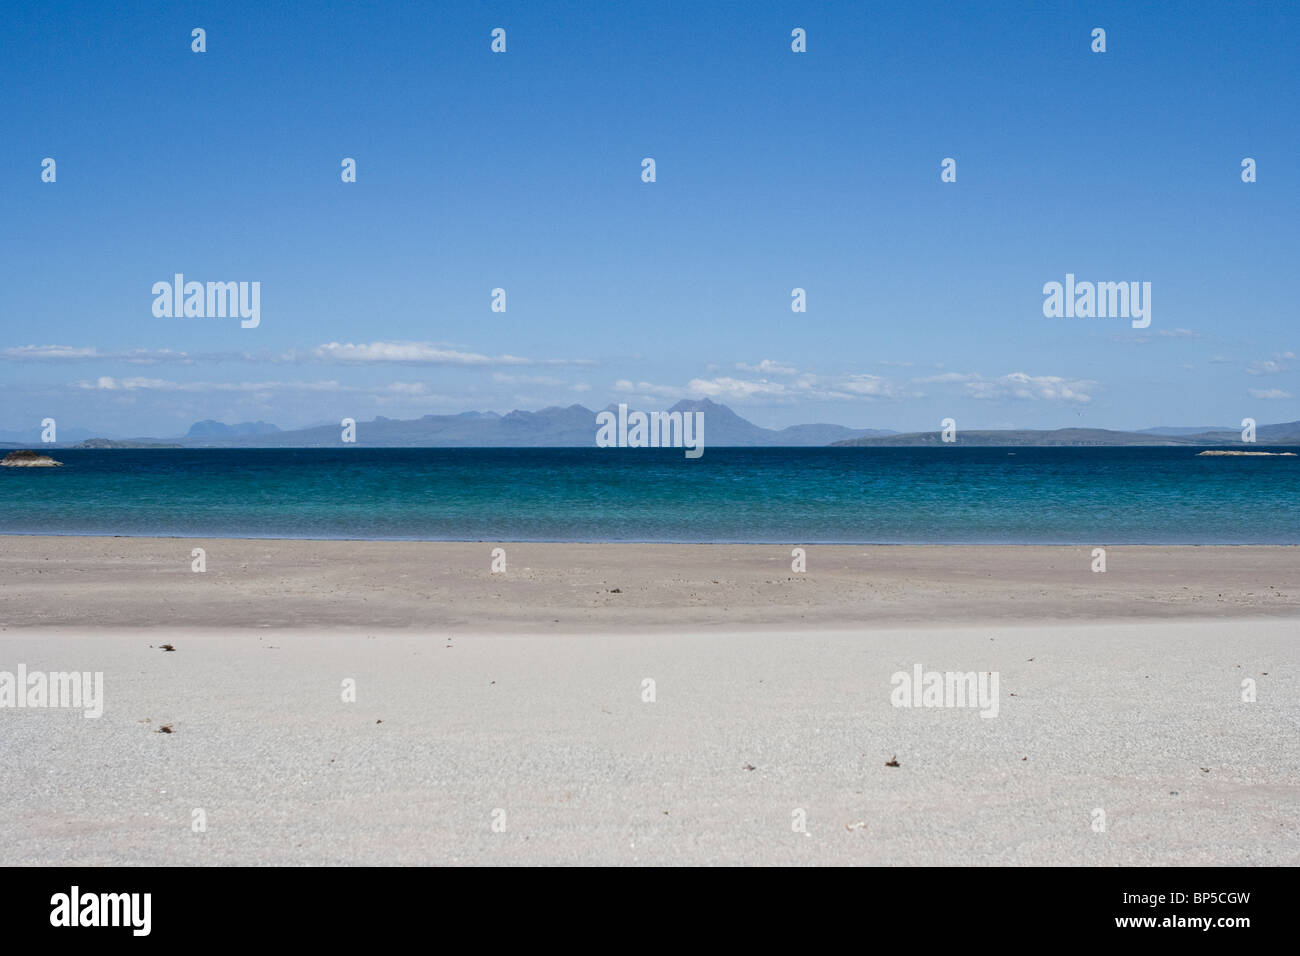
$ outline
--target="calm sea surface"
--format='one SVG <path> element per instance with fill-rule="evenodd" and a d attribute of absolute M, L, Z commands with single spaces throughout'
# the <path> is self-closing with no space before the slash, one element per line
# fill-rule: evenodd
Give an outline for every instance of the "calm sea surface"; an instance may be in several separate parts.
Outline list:
<path fill-rule="evenodd" d="M 1198 448 L 707 448 L 702 459 L 687 460 L 680 449 L 346 449 L 162 450 L 55 450 L 60 469 L 0 469 L 0 533 L 385 539 L 826 543 L 1178 543 L 1300 543 L 1300 457 L 1197 457 Z"/>

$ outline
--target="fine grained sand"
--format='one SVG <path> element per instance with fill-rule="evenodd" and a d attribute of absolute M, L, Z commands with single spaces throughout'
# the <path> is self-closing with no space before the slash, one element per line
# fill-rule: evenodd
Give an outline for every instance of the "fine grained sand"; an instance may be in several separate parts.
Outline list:
<path fill-rule="evenodd" d="M 19 536 L 0 536 L 0 627 L 35 626 L 395 627 L 458 632 L 582 632 L 702 628 L 827 628 L 1054 621 L 1087 622 L 1153 617 L 1300 616 L 1300 547 L 1106 547 L 1106 573 L 1094 573 L 1091 547 L 1001 546 L 807 546 L 805 574 L 792 572 L 791 546 L 741 545 L 469 543 Z M 491 573 L 492 550 L 505 551 L 506 573 Z M 206 551 L 206 572 L 192 572 L 192 549 Z"/>
<path fill-rule="evenodd" d="M 0 670 L 103 671 L 106 701 L 101 719 L 59 709 L 0 709 L 0 864 L 703 863 L 886 864 L 1300 864 L 1300 578 L 1296 548 L 1108 548 L 1106 574 L 1092 574 L 1090 548 L 808 548 L 808 574 L 789 573 L 789 547 L 506 544 L 507 574 L 489 573 L 493 545 L 0 537 Z M 892 707 L 893 673 L 924 670 L 998 672 L 999 710 Z M 190 572 L 190 548 L 207 548 L 208 572 Z M 342 701 L 345 680 L 356 681 L 356 702 Z M 192 832 L 195 809 L 206 814 L 206 832 Z M 1255 682 L 1257 700 L 1242 700 L 1245 679 Z"/>

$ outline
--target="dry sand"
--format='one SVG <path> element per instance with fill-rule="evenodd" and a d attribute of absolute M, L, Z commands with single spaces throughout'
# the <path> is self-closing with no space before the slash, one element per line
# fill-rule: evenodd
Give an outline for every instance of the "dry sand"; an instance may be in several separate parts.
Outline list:
<path fill-rule="evenodd" d="M 707 863 L 880 864 L 1300 864 L 1300 576 L 1295 548 L 1108 548 L 1106 574 L 1092 574 L 1090 548 L 808 548 L 808 574 L 792 575 L 788 547 L 506 544 L 507 574 L 489 573 L 491 544 L 443 544 L 0 537 L 0 670 L 103 671 L 106 709 L 98 720 L 64 709 L 0 709 L 0 864 Z M 998 672 L 999 716 L 986 720 L 973 708 L 894 708 L 891 676 L 920 662 L 926 670 Z M 208 572 L 190 572 L 190 548 L 207 548 Z M 356 702 L 342 701 L 343 681 L 356 681 Z M 1245 679 L 1256 682 L 1257 700 L 1241 699 Z M 194 810 L 204 811 L 207 830 L 193 833 Z"/>

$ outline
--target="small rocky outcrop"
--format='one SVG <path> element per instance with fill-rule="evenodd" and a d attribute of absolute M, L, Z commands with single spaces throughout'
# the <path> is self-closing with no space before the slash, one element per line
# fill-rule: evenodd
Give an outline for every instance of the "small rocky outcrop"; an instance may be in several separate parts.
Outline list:
<path fill-rule="evenodd" d="M 57 461 L 45 455 L 29 450 L 18 450 L 10 453 L 0 460 L 0 466 L 13 467 L 49 467 L 62 466 L 62 462 Z"/>
<path fill-rule="evenodd" d="M 1273 452 L 1251 451 L 1225 450 L 1206 450 L 1198 453 L 1198 456 L 1265 456 L 1296 457 L 1296 452 Z"/>

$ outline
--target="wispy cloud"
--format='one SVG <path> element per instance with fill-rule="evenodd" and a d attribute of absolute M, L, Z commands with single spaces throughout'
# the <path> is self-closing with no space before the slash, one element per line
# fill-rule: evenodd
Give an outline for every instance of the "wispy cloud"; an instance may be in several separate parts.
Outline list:
<path fill-rule="evenodd" d="M 303 350 L 293 350 L 278 354 L 256 354 L 244 352 L 192 353 L 168 349 L 102 349 L 93 346 L 27 345 L 0 349 L 0 360 L 20 362 L 123 362 L 133 364 L 157 364 L 192 365 L 201 362 L 234 361 L 277 364 L 396 365 L 475 367 L 529 366 L 595 366 L 594 360 L 578 358 L 532 358 L 506 354 L 493 356 L 422 342 L 375 341 L 367 343 L 347 343 L 331 342 Z"/>
<path fill-rule="evenodd" d="M 493 356 L 440 347 L 434 344 L 421 342 L 376 341 L 368 343 L 343 343 L 333 342 L 318 346 L 301 356 L 294 354 L 294 360 L 339 364 L 393 364 L 472 367 L 497 366 L 557 365 L 589 366 L 596 364 L 591 360 L 562 358 L 542 359 L 508 355 Z"/>
<path fill-rule="evenodd" d="M 1288 351 L 1275 353 L 1270 359 L 1252 362 L 1245 368 L 1248 374 L 1259 376 L 1277 374 L 1287 372 L 1293 369 L 1296 356 L 1294 352 Z"/>
<path fill-rule="evenodd" d="M 758 374 L 792 375 L 797 374 L 799 370 L 792 365 L 768 359 L 764 359 L 755 365 L 744 363 L 736 363 L 735 368 L 741 371 Z"/>
<path fill-rule="evenodd" d="M 492 375 L 492 381 L 504 384 L 528 384 L 558 387 L 564 387 L 569 385 L 569 381 L 549 376 L 521 375 L 497 372 Z"/>
<path fill-rule="evenodd" d="M 375 341 L 368 343 L 327 343 L 301 353 L 288 353 L 286 361 L 376 365 L 389 364 L 434 365 L 474 367 L 530 364 L 526 358 L 508 355 L 491 356 L 470 352 L 439 348 L 428 343 Z"/>
<path fill-rule="evenodd" d="M 1248 392 L 1253 399 L 1266 400 L 1290 399 L 1293 397 L 1291 393 L 1281 389 L 1274 388 L 1272 389 L 1249 389 Z"/>
<path fill-rule="evenodd" d="M 708 398 L 717 400 L 742 402 L 753 400 L 784 402 L 808 400 L 899 399 L 909 394 L 902 386 L 878 376 L 859 374 L 830 379 L 803 372 L 791 381 L 774 381 L 766 379 L 745 379 L 727 376 L 712 378 L 694 378 L 683 386 L 663 385 L 644 381 L 634 382 L 624 379 L 615 383 L 615 392 L 646 398 Z"/>
<path fill-rule="evenodd" d="M 619 379 L 614 386 L 614 391 L 623 394 L 631 394 L 646 397 L 668 398 L 673 399 L 689 397 L 689 389 L 684 387 L 660 385 L 644 381 L 636 382 L 625 379 Z"/>
<path fill-rule="evenodd" d="M 796 391 L 796 387 L 782 383 L 763 380 L 747 380 L 724 376 L 712 379 L 692 379 L 687 387 L 692 396 L 742 401 L 757 398 L 788 398 Z"/>
<path fill-rule="evenodd" d="M 964 393 L 969 397 L 982 400 L 1012 400 L 1057 401 L 1078 404 L 1091 402 L 1091 393 L 1101 384 L 1095 381 L 1082 379 L 1069 379 L 1057 376 L 1038 376 L 1020 372 L 1011 373 L 992 378 L 975 373 L 947 372 L 910 380 L 918 384 L 960 384 Z"/>
<path fill-rule="evenodd" d="M 425 383 L 394 382 L 375 386 L 360 386 L 348 385 L 332 380 L 306 382 L 300 381 L 190 382 L 180 382 L 154 378 L 101 376 L 93 380 L 84 380 L 73 383 L 73 387 L 85 390 L 109 392 L 236 393 L 312 392 L 367 394 L 396 394 L 414 396 L 424 396 L 430 393 Z"/>
<path fill-rule="evenodd" d="M 171 349 L 147 349 L 143 348 L 112 350 L 107 350 L 92 346 L 82 347 L 59 345 L 26 345 L 0 349 L 0 360 L 16 362 L 67 363 L 101 361 L 112 361 L 143 365 L 162 364 L 191 365 L 198 361 L 250 360 L 252 356 L 238 352 L 193 354 Z"/>
<path fill-rule="evenodd" d="M 1035 376 L 1020 372 L 1000 376 L 992 380 L 980 379 L 965 382 L 964 391 L 972 398 L 984 400 L 1007 400 L 1054 401 L 1078 404 L 1085 404 L 1091 401 L 1090 391 L 1095 389 L 1100 383 L 1095 381 L 1079 379 L 1067 379 L 1056 376 Z"/>
<path fill-rule="evenodd" d="M 910 381 L 920 384 L 938 384 L 961 383 L 981 380 L 980 376 L 973 373 L 963 373 L 950 372 L 929 376 L 914 378 Z"/>
<path fill-rule="evenodd" d="M 863 397 L 895 399 L 905 397 L 905 392 L 903 387 L 882 377 L 868 374 L 850 375 L 847 380 L 838 383 L 838 387 L 855 395 Z"/>

